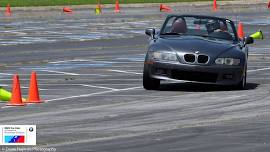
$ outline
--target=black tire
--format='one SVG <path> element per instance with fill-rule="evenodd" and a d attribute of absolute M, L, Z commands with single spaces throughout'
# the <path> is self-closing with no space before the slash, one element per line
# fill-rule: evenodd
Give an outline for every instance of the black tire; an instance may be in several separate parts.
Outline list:
<path fill-rule="evenodd" d="M 245 90 L 246 89 L 246 85 L 247 71 L 247 65 L 244 70 L 245 70 L 244 75 L 242 79 L 237 86 L 237 89 L 240 90 Z"/>
<path fill-rule="evenodd" d="M 159 79 L 151 78 L 149 74 L 149 71 L 147 67 L 144 67 L 143 78 L 143 87 L 147 90 L 155 90 L 159 89 L 160 84 L 160 80 Z"/>

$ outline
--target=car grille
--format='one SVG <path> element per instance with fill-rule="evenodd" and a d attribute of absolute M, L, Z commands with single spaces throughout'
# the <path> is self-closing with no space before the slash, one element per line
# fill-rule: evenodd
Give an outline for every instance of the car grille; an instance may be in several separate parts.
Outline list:
<path fill-rule="evenodd" d="M 206 82 L 210 82 L 215 83 L 217 79 L 218 75 L 214 73 L 202 72 L 185 71 L 181 70 L 172 70 L 171 73 L 171 75 L 173 79 L 184 80 L 193 81 Z"/>
<path fill-rule="evenodd" d="M 199 55 L 197 60 L 199 60 L 196 62 L 201 63 L 203 63 L 204 64 L 208 62 L 209 57 L 205 55 Z"/>
<path fill-rule="evenodd" d="M 185 54 L 184 57 L 185 61 L 190 63 L 194 63 L 195 61 L 195 55 L 193 54 Z"/>
<path fill-rule="evenodd" d="M 196 63 L 203 64 L 207 64 L 207 63 L 209 60 L 209 56 L 205 55 L 199 55 L 195 54 L 197 55 L 193 54 L 185 54 L 184 57 L 185 62 L 190 63 Z"/>

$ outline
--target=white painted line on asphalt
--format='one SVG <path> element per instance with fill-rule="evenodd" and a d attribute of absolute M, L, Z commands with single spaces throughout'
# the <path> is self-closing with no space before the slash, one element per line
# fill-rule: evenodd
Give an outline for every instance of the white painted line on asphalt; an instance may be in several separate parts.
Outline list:
<path fill-rule="evenodd" d="M 21 35 L 26 35 L 28 34 L 24 32 L 12 31 L 2 31 L 6 33 L 11 33 Z"/>
<path fill-rule="evenodd" d="M 133 60 L 127 61 L 117 61 L 116 59 L 115 63 L 119 63 L 119 64 L 123 63 L 123 64 L 127 63 L 132 64 L 137 64 L 135 65 L 139 64 L 143 65 L 145 63 L 142 61 L 131 61 Z"/>
<path fill-rule="evenodd" d="M 138 75 L 142 75 L 142 73 L 132 72 L 120 70 L 108 70 L 108 71 L 121 73 L 132 74 Z"/>
<path fill-rule="evenodd" d="M 129 65 L 110 65 L 110 67 L 116 67 L 127 68 L 131 68 L 135 67 L 140 68 L 143 66 L 143 63 L 141 62 L 137 62 L 140 63 L 142 63 L 142 64 L 140 64 L 140 66 L 137 65 L 131 66 L 133 64 L 136 62 L 132 63 L 130 63 L 132 64 L 128 66 Z M 33 66 L 21 66 L 13 65 L 15 66 L 12 65 L 10 66 L 6 66 L 4 67 L 11 68 L 20 68 L 25 69 L 27 68 L 30 69 L 28 68 L 37 69 L 32 67 Z M 40 69 L 45 69 L 43 68 L 37 68 Z M 116 62 L 119 63 L 121 62 Z"/>
<path fill-rule="evenodd" d="M 148 94 L 146 95 L 140 95 L 142 94 L 138 95 L 134 95 L 130 94 L 128 95 L 98 95 L 96 96 L 109 97 L 152 97 L 156 98 L 165 97 L 163 96 L 149 95 Z"/>
<path fill-rule="evenodd" d="M 43 31 L 50 34 L 66 35 L 70 35 L 74 33 L 63 32 L 49 31 Z"/>
<path fill-rule="evenodd" d="M 127 69 L 134 68 L 143 68 L 143 64 L 141 65 L 136 65 L 134 64 L 133 66 L 121 65 L 112 65 L 109 67 L 116 68 L 129 68 Z"/>
<path fill-rule="evenodd" d="M 52 64 L 62 63 L 74 61 L 77 61 L 74 59 L 72 60 L 62 60 L 60 61 L 48 62 Z"/>
<path fill-rule="evenodd" d="M 89 59 L 88 62 L 95 62 L 102 63 L 115 64 L 132 64 L 137 63 L 141 63 L 143 62 L 139 62 L 135 61 L 136 62 L 132 61 L 123 62 L 121 61 L 112 61 L 114 62 L 110 61 L 106 61 L 94 60 L 91 61 Z M 79 61 L 84 62 L 82 60 Z"/>
<path fill-rule="evenodd" d="M 113 75 L 101 74 L 80 74 L 80 76 L 99 76 L 104 77 L 111 76 Z"/>
<path fill-rule="evenodd" d="M 111 85 L 120 86 L 126 86 L 139 85 L 137 83 L 129 84 L 121 84 L 117 83 L 113 84 L 104 83 L 101 83 L 97 84 L 91 84 L 93 85 L 97 86 L 95 85 L 102 85 L 100 86 L 104 85 L 107 86 L 105 85 L 113 86 Z M 48 86 L 53 85 L 65 86 L 78 85 L 85 85 L 83 84 L 73 84 L 75 83 L 71 84 L 53 84 L 45 83 L 47 84 L 39 83 L 39 85 L 47 85 L 45 86 L 50 85 Z"/>
<path fill-rule="evenodd" d="M 4 106 L 0 108 L 5 109 L 14 107 L 16 106 Z M 3 102 L 2 102 L 0 103 L 5 103 Z"/>
<path fill-rule="evenodd" d="M 139 81 L 143 79 L 130 79 L 126 78 L 124 79 L 100 79 L 96 80 L 92 79 L 92 80 L 89 79 L 88 81 L 100 81 L 98 80 L 107 81 Z M 81 80 L 83 80 L 82 78 Z"/>
<path fill-rule="evenodd" d="M 249 54 L 249 56 L 266 56 L 270 54 L 268 54 L 264 53 L 266 54 Z"/>
<path fill-rule="evenodd" d="M 266 68 L 264 68 L 252 70 L 248 70 L 247 72 L 254 72 L 261 71 L 270 70 L 270 67 Z"/>
<path fill-rule="evenodd" d="M 39 88 L 39 90 L 46 90 L 55 91 L 55 90 L 59 91 L 68 90 L 73 91 L 75 89 L 73 88 L 66 88 L 52 89 L 53 88 L 45 89 Z M 47 96 L 47 95 L 46 94 L 46 96 Z"/>
<path fill-rule="evenodd" d="M 15 30 L 7 30 L 4 32 L 15 32 L 24 31 L 28 31 L 39 30 L 46 29 L 43 27 L 29 27 L 27 28 L 22 28 Z"/>
<path fill-rule="evenodd" d="M 90 59 L 78 59 L 74 61 L 83 62 L 96 62 L 103 63 L 107 63 L 111 64 L 115 62 L 107 61 L 103 61 Z"/>
<path fill-rule="evenodd" d="M 0 81 L 11 81 L 13 79 L 11 78 L 9 79 L 0 79 Z M 38 78 L 38 80 L 45 80 L 43 81 L 48 80 L 60 80 L 58 79 L 42 79 Z M 29 81 L 29 79 L 19 79 L 22 81 Z"/>
<path fill-rule="evenodd" d="M 66 60 L 58 61 L 48 62 L 51 64 L 65 63 L 68 62 L 94 62 L 101 63 L 116 64 L 124 64 L 139 63 L 143 63 L 141 62 L 135 62 L 131 61 L 127 62 L 109 61 L 94 60 L 92 59 L 76 59 L 72 60 Z"/>
<path fill-rule="evenodd" d="M 116 91 L 120 89 L 118 89 L 107 87 L 100 86 L 92 85 L 87 85 L 81 84 L 81 86 L 90 87 L 104 89 L 115 90 Z"/>
<path fill-rule="evenodd" d="M 244 97 L 247 95 L 234 95 L 232 96 L 228 96 L 223 99 L 228 99 L 226 100 L 230 99 L 230 100 Z"/>
<path fill-rule="evenodd" d="M 14 74 L 4 73 L 0 73 L 0 75 L 12 75 Z"/>
<path fill-rule="evenodd" d="M 63 86 L 67 86 L 80 85 L 84 85 L 82 84 L 62 84 L 48 83 L 39 83 L 39 85 L 52 85 Z"/>
<path fill-rule="evenodd" d="M 78 86 L 93 87 L 97 87 L 104 88 L 102 86 L 95 85 L 83 84 L 56 84 L 52 83 L 48 84 L 50 83 L 42 84 L 44 83 L 39 83 L 39 85 L 51 86 L 55 85 L 56 86 Z M 115 88 L 104 87 L 105 88 L 107 89 L 114 90 Z"/>
<path fill-rule="evenodd" d="M 265 68 L 270 66 L 268 65 L 251 65 L 247 67 L 251 68 Z"/>
<path fill-rule="evenodd" d="M 70 75 L 74 75 L 75 76 L 76 75 L 77 76 L 81 74 L 72 73 L 66 72 L 57 71 L 49 70 L 39 70 L 42 71 L 48 72 L 61 74 Z"/>
<path fill-rule="evenodd" d="M 74 99 L 84 97 L 88 97 L 92 96 L 97 95 L 108 93 L 110 93 L 122 91 L 134 90 L 137 89 L 142 88 L 141 85 L 140 87 L 136 87 L 121 89 L 115 90 L 111 90 L 99 92 L 88 94 L 86 94 L 75 96 L 66 97 L 53 99 L 47 100 L 45 101 L 47 102 L 56 101 L 70 99 Z"/>
<path fill-rule="evenodd" d="M 57 74 L 49 74 L 41 73 L 37 73 L 37 75 L 42 76 L 61 76 L 66 75 L 61 73 Z M 112 75 L 98 74 L 78 74 L 81 76 L 102 76 L 103 77 L 110 76 Z M 19 76 L 29 76 L 32 74 L 19 74 Z M 12 75 L 11 73 L 10 75 Z"/>
<path fill-rule="evenodd" d="M 270 48 L 270 47 L 258 47 L 254 48 L 256 47 L 251 47 L 251 51 L 252 49 L 261 50 L 269 50 Z"/>
<path fill-rule="evenodd" d="M 139 81 L 143 79 L 92 79 L 86 78 L 88 79 L 79 79 L 81 80 L 85 80 L 93 82 L 100 81 L 98 80 L 107 81 Z M 57 78 L 50 79 L 46 79 L 38 78 L 38 80 L 45 80 L 43 81 L 47 80 L 49 81 L 52 80 L 65 80 L 63 78 L 55 79 Z M 7 79 L 1 79 L 0 77 L 0 81 L 11 81 L 12 79 L 13 78 Z M 29 79 L 19 79 L 22 81 L 29 81 Z"/>
<path fill-rule="evenodd" d="M 64 90 L 62 89 L 45 89 L 39 88 L 39 90 Z"/>
<path fill-rule="evenodd" d="M 248 77 L 248 79 L 253 80 L 253 79 L 256 80 L 270 80 L 270 78 L 268 77 L 263 76 L 259 77 L 257 76 L 255 77 Z"/>
<path fill-rule="evenodd" d="M 270 61 L 248 61 L 250 65 L 250 63 L 254 63 L 259 64 L 257 63 L 261 64 L 265 64 L 270 63 Z"/>
<path fill-rule="evenodd" d="M 247 79 L 252 80 L 270 80 L 270 78 L 262 77 L 250 77 Z"/>
<path fill-rule="evenodd" d="M 102 83 L 98 83 L 100 84 L 91 84 L 94 85 L 103 85 L 107 86 L 105 85 L 114 86 L 127 86 L 138 85 L 138 83 L 132 83 L 134 84 L 129 83 L 127 84 L 123 84 L 115 83 L 113 84 L 109 83 L 111 84 L 107 83 L 108 84 Z"/>
<path fill-rule="evenodd" d="M 118 91 L 116 90 L 120 90 L 118 89 L 107 87 L 94 85 L 82 84 L 38 84 L 41 86 L 47 85 L 51 86 L 49 85 L 56 86 L 81 86 L 95 88 L 106 89 Z M 62 90 L 60 89 L 39 89 L 42 90 Z"/>

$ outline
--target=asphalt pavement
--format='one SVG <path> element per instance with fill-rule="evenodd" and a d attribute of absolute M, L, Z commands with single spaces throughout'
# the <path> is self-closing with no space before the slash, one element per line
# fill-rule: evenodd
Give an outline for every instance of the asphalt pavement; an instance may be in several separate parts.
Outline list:
<path fill-rule="evenodd" d="M 150 27 L 160 28 L 167 14 L 159 12 L 158 8 L 124 8 L 121 14 L 113 14 L 111 9 L 105 9 L 104 14 L 97 16 L 87 9 L 82 9 L 70 15 L 55 11 L 45 12 L 20 11 L 9 17 L 1 16 L 0 31 L 0 84 L 9 91 L 12 86 L 12 74 L 19 73 L 23 96 L 27 97 L 29 81 L 31 71 L 37 71 L 40 94 L 45 103 L 28 105 L 24 107 L 7 107 L 5 102 L 0 102 L 0 125 L 28 125 L 33 124 L 37 125 L 37 147 L 54 148 L 58 151 L 97 152 L 227 152 L 268 152 L 270 148 L 269 128 L 270 124 L 270 39 L 270 19 L 269 10 L 261 4 L 242 8 L 230 6 L 215 13 L 211 12 L 208 6 L 192 8 L 195 6 L 181 7 L 173 7 L 177 14 L 203 14 L 224 17 L 243 22 L 246 35 L 253 33 L 260 29 L 264 32 L 265 39 L 257 41 L 250 46 L 248 69 L 247 90 L 232 90 L 228 88 L 209 85 L 174 82 L 169 81 L 163 82 L 159 91 L 145 91 L 142 86 L 142 78 L 143 62 L 147 48 L 148 38 L 144 34 L 144 29 Z"/>

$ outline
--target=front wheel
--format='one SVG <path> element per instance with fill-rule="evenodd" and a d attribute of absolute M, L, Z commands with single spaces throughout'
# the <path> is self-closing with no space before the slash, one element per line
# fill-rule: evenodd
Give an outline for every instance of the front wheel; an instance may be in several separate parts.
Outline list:
<path fill-rule="evenodd" d="M 247 67 L 245 67 L 244 75 L 242 79 L 237 86 L 237 89 L 242 90 L 246 89 L 246 85 L 247 71 Z"/>
<path fill-rule="evenodd" d="M 160 80 L 158 79 L 152 78 L 150 77 L 148 68 L 144 67 L 143 78 L 143 87 L 147 90 L 157 90 L 159 88 L 160 84 Z"/>

